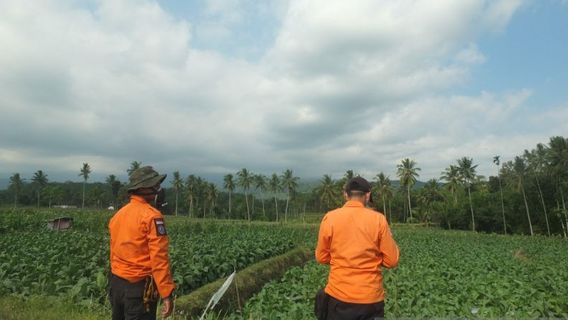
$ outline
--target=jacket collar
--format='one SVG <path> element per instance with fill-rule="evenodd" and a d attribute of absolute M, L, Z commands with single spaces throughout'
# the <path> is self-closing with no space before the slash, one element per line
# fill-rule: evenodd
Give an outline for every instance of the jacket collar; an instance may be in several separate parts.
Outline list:
<path fill-rule="evenodd" d="M 352 200 L 348 200 L 344 205 L 344 207 L 364 207 L 363 203 L 362 203 L 359 201 Z"/>
<path fill-rule="evenodd" d="M 130 201 L 133 202 L 143 203 L 147 203 L 147 201 L 141 196 L 135 195 L 131 195 L 130 197 Z"/>

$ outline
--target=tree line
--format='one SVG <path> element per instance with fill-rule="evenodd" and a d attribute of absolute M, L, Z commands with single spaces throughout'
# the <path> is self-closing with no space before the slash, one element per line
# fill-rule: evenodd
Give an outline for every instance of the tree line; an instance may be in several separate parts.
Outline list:
<path fill-rule="evenodd" d="M 477 165 L 472 157 L 462 157 L 442 170 L 438 179 L 431 179 L 417 188 L 420 169 L 415 159 L 405 158 L 396 167 L 396 181 L 381 171 L 371 180 L 373 187 L 374 207 L 385 214 L 389 222 L 406 223 L 433 223 L 449 229 L 461 229 L 487 232 L 559 235 L 568 236 L 568 218 L 565 195 L 568 182 L 568 139 L 558 136 L 550 138 L 549 144 L 540 144 L 505 162 L 497 154 L 493 159 L 496 174 L 487 178 L 477 174 Z M 183 178 L 179 171 L 173 172 L 171 182 L 162 186 L 167 189 L 167 199 L 170 205 L 165 209 L 167 214 L 184 215 L 192 217 L 279 221 L 287 222 L 290 216 L 296 217 L 309 212 L 321 213 L 340 206 L 343 202 L 342 189 L 347 180 L 357 175 L 353 170 L 347 170 L 342 178 L 335 180 L 327 173 L 310 191 L 298 192 L 299 178 L 289 169 L 267 176 L 243 168 L 237 172 L 225 174 L 221 187 L 193 173 Z M 12 206 L 50 206 L 54 204 L 70 204 L 79 207 L 105 208 L 109 206 L 116 208 L 127 201 L 126 183 L 119 181 L 115 175 L 109 175 L 104 183 L 88 183 L 91 171 L 89 163 L 84 163 L 77 174 L 83 179 L 82 183 L 70 182 L 63 183 L 49 182 L 47 174 L 42 169 L 34 173 L 29 183 L 16 173 L 11 176 L 8 190 L 0 191 L 0 198 L 6 205 L 12 197 Z M 133 161 L 127 171 L 128 175 L 141 166 L 141 162 Z"/>

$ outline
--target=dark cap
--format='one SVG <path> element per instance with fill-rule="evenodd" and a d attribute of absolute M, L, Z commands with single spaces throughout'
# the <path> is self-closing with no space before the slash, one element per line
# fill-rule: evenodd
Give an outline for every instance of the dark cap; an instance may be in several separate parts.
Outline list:
<path fill-rule="evenodd" d="M 145 166 L 135 170 L 130 176 L 130 183 L 128 187 L 128 191 L 133 191 L 142 188 L 149 188 L 153 187 L 158 184 L 162 183 L 166 177 L 166 175 L 161 175 L 150 166 Z"/>
<path fill-rule="evenodd" d="M 349 180 L 345 186 L 345 192 L 349 194 L 353 191 L 357 191 L 365 193 L 371 192 L 372 187 L 371 186 L 369 182 L 365 179 L 359 176 L 358 176 Z M 372 203 L 372 194 L 369 201 Z"/>

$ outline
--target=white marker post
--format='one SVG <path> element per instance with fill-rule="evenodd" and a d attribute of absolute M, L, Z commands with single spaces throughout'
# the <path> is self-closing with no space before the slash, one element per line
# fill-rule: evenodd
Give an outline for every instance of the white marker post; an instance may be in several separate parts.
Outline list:
<path fill-rule="evenodd" d="M 209 309 L 213 309 L 223 296 L 229 287 L 233 280 L 236 274 L 235 270 L 226 280 L 216 293 L 212 296 L 207 305 L 201 317 L 200 316 L 200 320 L 203 320 L 206 313 Z"/>

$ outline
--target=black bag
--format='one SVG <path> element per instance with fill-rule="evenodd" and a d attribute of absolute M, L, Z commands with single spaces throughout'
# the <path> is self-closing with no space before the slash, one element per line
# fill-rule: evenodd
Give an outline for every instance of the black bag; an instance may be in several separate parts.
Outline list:
<path fill-rule="evenodd" d="M 320 289 L 316 294 L 315 299 L 314 311 L 315 315 L 318 320 L 325 320 L 327 319 L 327 315 L 329 298 L 328 294 L 325 293 L 324 289 Z"/>

